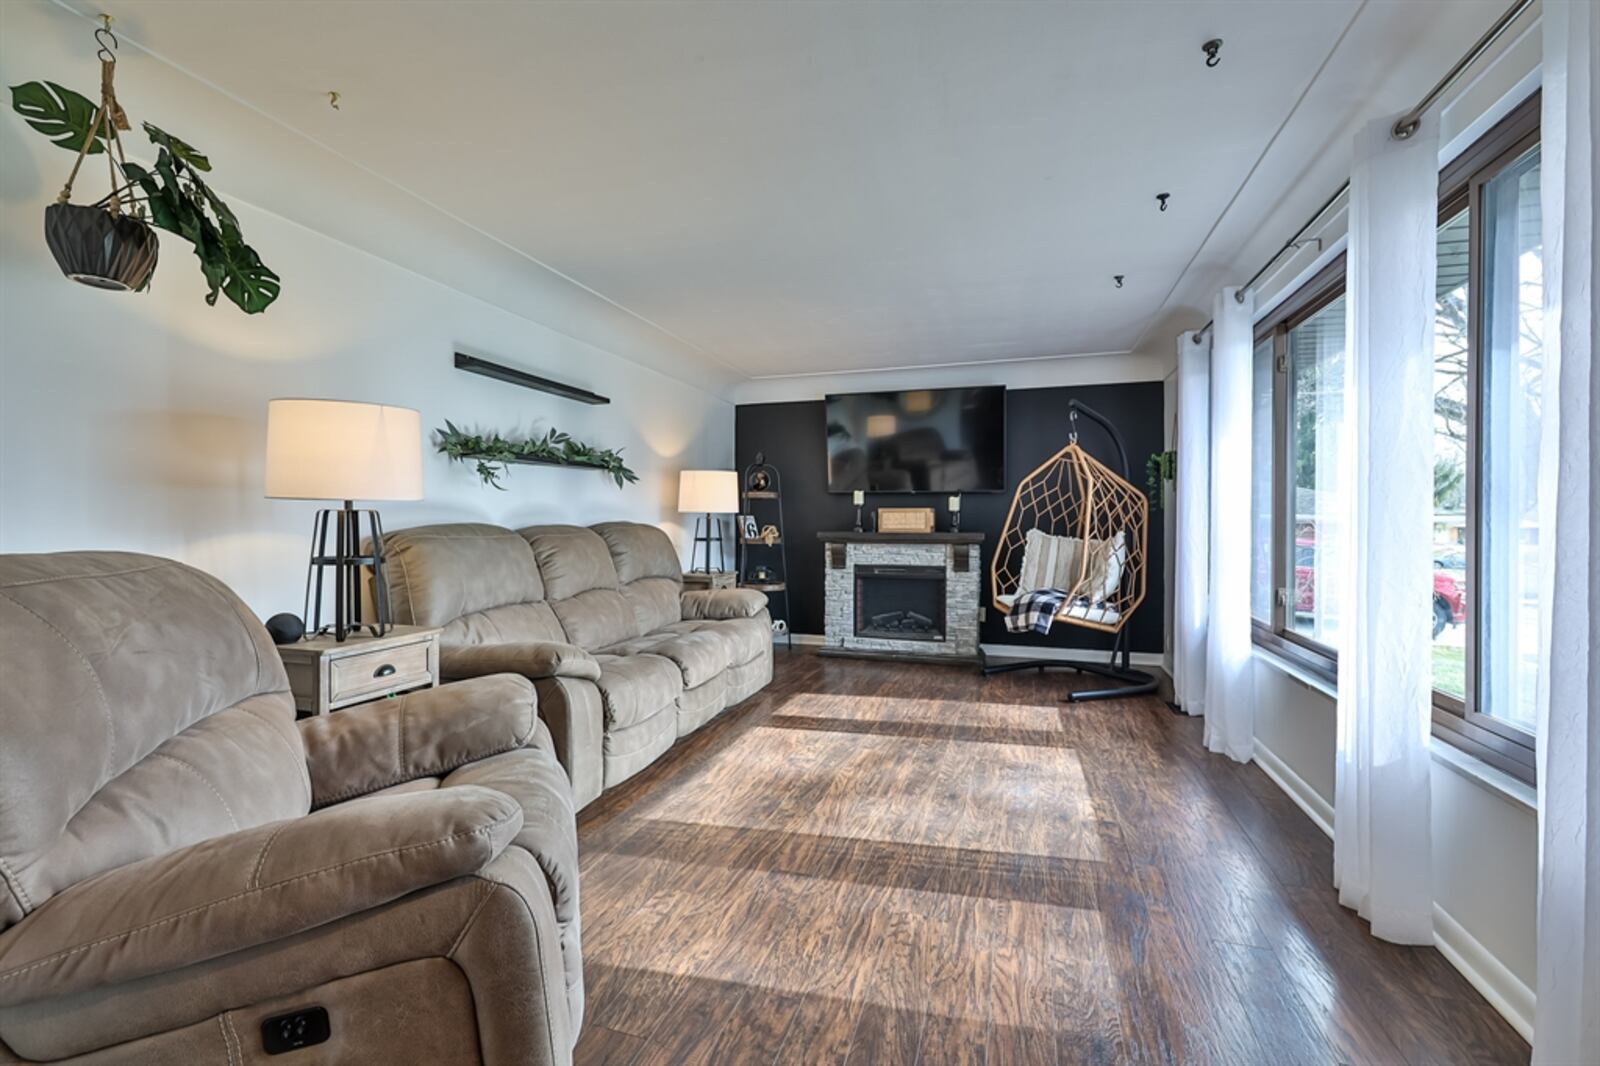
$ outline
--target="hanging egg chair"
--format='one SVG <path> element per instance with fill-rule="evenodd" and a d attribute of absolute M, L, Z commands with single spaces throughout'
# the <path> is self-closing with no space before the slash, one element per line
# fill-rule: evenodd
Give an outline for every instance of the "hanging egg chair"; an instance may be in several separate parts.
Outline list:
<path fill-rule="evenodd" d="M 985 663 L 985 674 L 1060 666 L 1117 680 L 1119 687 L 1069 693 L 1068 701 L 1126 697 L 1156 691 L 1155 677 L 1132 669 L 1126 627 L 1147 593 L 1149 500 L 1128 478 L 1128 463 L 1123 440 L 1108 418 L 1073 399 L 1068 405 L 1070 430 L 1067 445 L 1022 479 L 1015 493 L 990 564 L 992 606 L 1002 614 L 1010 614 L 1022 594 L 1043 588 L 1064 592 L 1053 621 L 1115 635 L 1110 662 L 1105 665 L 1044 660 Z M 1120 473 L 1095 458 L 1078 444 L 1077 423 L 1080 414 L 1102 426 L 1117 450 Z"/>

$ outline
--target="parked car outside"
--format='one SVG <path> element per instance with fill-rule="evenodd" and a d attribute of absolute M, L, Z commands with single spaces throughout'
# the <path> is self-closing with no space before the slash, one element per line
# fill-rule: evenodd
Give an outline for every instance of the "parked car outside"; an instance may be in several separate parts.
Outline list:
<path fill-rule="evenodd" d="M 1465 586 L 1464 577 L 1452 572 L 1454 568 L 1448 565 L 1455 560 L 1445 556 L 1436 557 L 1433 575 L 1432 635 L 1435 639 L 1447 626 L 1464 623 L 1466 615 Z M 1316 582 L 1315 541 L 1311 539 L 1297 539 L 1295 566 L 1295 611 L 1297 615 L 1309 617 L 1315 614 Z"/>

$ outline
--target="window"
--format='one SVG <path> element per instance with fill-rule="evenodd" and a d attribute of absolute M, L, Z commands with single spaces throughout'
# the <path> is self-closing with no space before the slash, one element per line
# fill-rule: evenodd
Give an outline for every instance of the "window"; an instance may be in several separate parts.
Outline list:
<path fill-rule="evenodd" d="M 1434 690 L 1458 712 L 1466 699 L 1466 648 L 1467 618 L 1466 577 L 1468 456 L 1469 248 L 1469 209 L 1454 210 L 1438 230 L 1436 308 L 1434 339 L 1434 427 L 1432 673 Z"/>
<path fill-rule="evenodd" d="M 1344 261 L 1342 255 L 1257 325 L 1254 358 L 1252 605 L 1257 639 L 1327 679 L 1333 680 L 1339 589 L 1330 555 L 1340 533 L 1340 435 L 1342 431 L 1345 334 Z"/>
<path fill-rule="evenodd" d="M 1268 337 L 1256 343 L 1253 356 L 1252 415 L 1252 555 L 1251 615 L 1261 625 L 1270 625 L 1272 620 L 1273 587 L 1272 572 L 1273 509 L 1274 495 L 1272 487 L 1273 440 L 1274 348 L 1272 338 Z"/>
<path fill-rule="evenodd" d="M 1287 331 L 1287 372 L 1291 419 L 1288 426 L 1289 498 L 1294 569 L 1288 625 L 1293 632 L 1327 650 L 1335 646 L 1338 627 L 1338 587 L 1330 557 L 1332 546 L 1340 543 L 1339 528 L 1341 499 L 1339 452 L 1343 413 L 1346 302 L 1343 293 Z"/>
<path fill-rule="evenodd" d="M 1543 391 L 1542 251 L 1540 236 L 1538 93 L 1534 94 L 1441 173 L 1435 324 L 1431 648 L 1435 735 L 1531 782 L 1539 610 L 1537 576 L 1540 531 L 1536 506 Z M 1339 461 L 1345 328 L 1344 261 L 1341 256 L 1257 324 L 1255 337 L 1251 603 L 1256 641 L 1334 682 L 1340 610 L 1328 550 L 1342 541 Z"/>
<path fill-rule="evenodd" d="M 1536 503 L 1542 411 L 1543 297 L 1539 186 L 1538 94 L 1487 133 L 1442 175 L 1435 341 L 1434 557 L 1433 572 L 1435 734 L 1525 779 L 1532 779 L 1535 720 L 1534 695 L 1539 640 L 1537 571 L 1540 533 Z"/>

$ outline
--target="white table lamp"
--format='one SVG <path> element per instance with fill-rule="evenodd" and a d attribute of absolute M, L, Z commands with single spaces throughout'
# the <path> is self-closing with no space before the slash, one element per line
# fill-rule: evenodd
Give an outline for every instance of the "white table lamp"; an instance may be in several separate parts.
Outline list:
<path fill-rule="evenodd" d="M 342 507 L 320 509 L 315 517 L 306 591 L 306 634 L 314 636 L 330 628 L 321 624 L 324 568 L 333 567 L 334 617 L 331 629 L 338 642 L 362 628 L 360 586 L 361 566 L 373 569 L 375 621 L 365 626 L 378 636 L 390 628 L 381 523 L 376 510 L 354 508 L 354 500 L 414 500 L 422 498 L 420 414 L 416 410 L 370 403 L 313 399 L 273 399 L 268 404 L 265 493 L 266 497 L 342 501 Z M 363 518 L 372 547 L 365 555 L 361 550 Z M 334 544 L 329 550 L 330 523 Z"/>
<path fill-rule="evenodd" d="M 694 513 L 703 516 L 697 520 L 691 559 L 691 572 L 711 572 L 711 545 L 716 543 L 720 567 L 725 569 L 726 559 L 723 544 L 721 522 L 713 519 L 713 515 L 738 513 L 740 507 L 737 471 L 732 470 L 685 470 L 680 473 L 678 509 L 680 513 Z M 705 544 L 705 564 L 703 569 L 694 563 L 701 544 Z"/>

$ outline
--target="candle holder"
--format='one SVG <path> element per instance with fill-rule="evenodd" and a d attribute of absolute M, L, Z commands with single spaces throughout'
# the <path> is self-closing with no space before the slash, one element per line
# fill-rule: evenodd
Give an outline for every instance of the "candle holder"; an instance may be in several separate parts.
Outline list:
<path fill-rule="evenodd" d="M 959 493 L 948 498 L 947 502 L 950 512 L 951 532 L 959 532 L 961 519 L 961 498 Z"/>
<path fill-rule="evenodd" d="M 863 517 L 864 491 L 857 490 L 852 493 L 852 500 L 855 507 L 855 515 L 853 531 L 858 533 L 863 531 Z"/>

